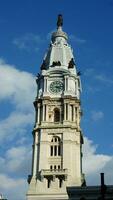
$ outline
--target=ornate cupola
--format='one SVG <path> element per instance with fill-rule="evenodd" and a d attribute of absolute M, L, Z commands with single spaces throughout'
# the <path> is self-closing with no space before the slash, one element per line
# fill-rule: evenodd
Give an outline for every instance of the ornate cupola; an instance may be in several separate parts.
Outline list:
<path fill-rule="evenodd" d="M 62 28 L 63 22 L 62 15 L 60 15 L 58 16 L 57 27 L 57 31 L 52 34 L 50 46 L 46 54 L 45 55 L 41 68 L 43 70 L 57 66 L 60 66 L 65 69 L 73 69 L 73 70 L 76 74 L 76 69 L 73 55 L 72 50 L 70 46 L 67 41 L 68 41 L 68 36 L 64 31 L 63 33 Z"/>
<path fill-rule="evenodd" d="M 77 74 L 76 66 L 75 61 L 72 50 L 68 42 L 68 37 L 66 33 L 62 31 L 63 21 L 62 15 L 58 15 L 57 26 L 57 30 L 52 35 L 50 45 L 48 50 L 45 55 L 36 80 L 37 84 L 37 93 L 36 98 L 34 102 L 35 111 L 36 115 L 35 120 L 35 125 L 33 131 L 33 144 L 32 167 L 32 172 L 28 179 L 29 185 L 29 189 L 27 195 L 28 200 L 42 200 L 50 199 L 48 200 L 61 199 L 68 199 L 66 188 L 69 186 L 79 186 L 83 185 L 85 181 L 84 176 L 82 172 L 82 147 L 83 141 L 82 132 L 80 126 L 81 113 L 80 100 L 81 84 L 79 74 Z"/>

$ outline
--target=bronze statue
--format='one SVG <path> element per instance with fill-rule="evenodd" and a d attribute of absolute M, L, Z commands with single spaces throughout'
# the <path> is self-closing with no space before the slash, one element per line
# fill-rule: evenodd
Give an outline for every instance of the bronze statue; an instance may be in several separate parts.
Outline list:
<path fill-rule="evenodd" d="M 63 24 L 63 18 L 61 14 L 59 14 L 58 17 L 57 23 L 57 27 L 64 25 Z"/>
<path fill-rule="evenodd" d="M 53 61 L 52 66 L 52 67 L 57 66 L 61 66 L 61 62 L 59 61 Z"/>
<path fill-rule="evenodd" d="M 74 68 L 75 63 L 73 58 L 72 57 L 68 65 L 68 68 Z"/>
<path fill-rule="evenodd" d="M 46 61 L 44 59 L 43 62 L 41 66 L 41 70 L 46 70 Z"/>

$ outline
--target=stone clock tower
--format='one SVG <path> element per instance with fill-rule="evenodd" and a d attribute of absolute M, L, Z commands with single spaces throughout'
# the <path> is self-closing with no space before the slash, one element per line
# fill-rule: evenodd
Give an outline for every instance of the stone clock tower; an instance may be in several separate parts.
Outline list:
<path fill-rule="evenodd" d="M 41 68 L 36 81 L 37 83 L 37 95 L 34 104 L 36 114 L 35 121 L 35 126 L 33 130 L 33 143 L 32 166 L 32 173 L 28 176 L 29 187 L 27 195 L 27 200 L 43 200 L 68 199 L 66 187 L 71 186 L 80 186 L 84 184 L 84 176 L 82 172 L 82 149 L 83 139 L 81 130 L 80 125 L 81 113 L 80 100 L 81 84 L 79 74 L 76 70 L 76 66 L 73 55 L 73 51 L 68 43 L 68 37 L 66 33 L 62 29 L 63 22 L 62 15 L 58 15 L 57 30 L 52 35 L 50 45 L 42 63 Z"/>

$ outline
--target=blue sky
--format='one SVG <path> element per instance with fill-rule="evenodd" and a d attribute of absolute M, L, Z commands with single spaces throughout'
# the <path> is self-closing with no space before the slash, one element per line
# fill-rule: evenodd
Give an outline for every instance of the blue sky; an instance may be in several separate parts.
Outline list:
<path fill-rule="evenodd" d="M 87 179 L 88 184 L 99 184 L 99 173 L 103 171 L 105 174 L 107 184 L 113 184 L 112 165 L 113 167 L 113 108 L 112 104 L 113 100 L 113 18 L 113 0 L 61 0 L 41 0 L 1 0 L 0 3 L 0 111 L 0 147 L 0 179 L 2 180 L 0 184 L 0 192 L 10 200 L 24 200 L 27 187 L 26 179 L 30 172 L 30 168 L 32 137 L 32 129 L 34 122 L 34 109 L 32 103 L 36 95 L 36 90 L 35 77 L 38 72 L 43 59 L 44 54 L 47 49 L 50 42 L 50 33 L 56 29 L 56 20 L 59 13 L 63 14 L 64 21 L 63 30 L 69 34 L 69 41 L 74 51 L 75 58 L 78 68 L 81 72 L 82 88 L 83 90 L 81 95 L 83 114 L 81 125 L 85 136 L 85 144 L 83 148 L 84 156 L 83 164 Z"/>

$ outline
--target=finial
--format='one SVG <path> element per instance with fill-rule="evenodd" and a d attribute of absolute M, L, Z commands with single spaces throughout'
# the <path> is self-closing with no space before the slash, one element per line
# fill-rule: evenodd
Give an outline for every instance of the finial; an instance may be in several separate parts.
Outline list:
<path fill-rule="evenodd" d="M 59 14 L 58 17 L 57 23 L 57 27 L 59 27 L 63 25 L 63 18 L 61 14 Z"/>

